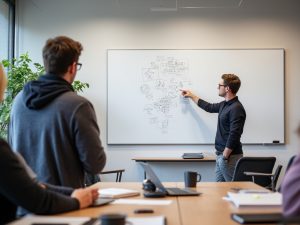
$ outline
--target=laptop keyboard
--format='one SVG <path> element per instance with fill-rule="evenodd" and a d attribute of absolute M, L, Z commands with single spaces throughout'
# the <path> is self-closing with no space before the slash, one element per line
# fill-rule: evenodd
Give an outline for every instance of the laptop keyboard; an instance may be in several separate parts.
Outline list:
<path fill-rule="evenodd" d="M 174 188 L 167 188 L 167 192 L 170 194 L 186 194 L 191 193 L 191 192 L 183 190 L 184 189 Z"/>

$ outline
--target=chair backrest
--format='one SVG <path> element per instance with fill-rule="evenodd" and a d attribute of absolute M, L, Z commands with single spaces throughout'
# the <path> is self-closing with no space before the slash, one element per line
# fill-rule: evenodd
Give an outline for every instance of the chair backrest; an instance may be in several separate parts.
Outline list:
<path fill-rule="evenodd" d="M 276 159 L 275 157 L 242 157 L 237 163 L 234 173 L 232 181 L 252 181 L 252 177 L 251 176 L 247 176 L 243 173 L 245 172 L 251 172 L 268 173 L 272 173 L 273 169 Z M 264 187 L 265 187 L 271 184 L 271 177 L 255 177 L 255 183 Z"/>
<path fill-rule="evenodd" d="M 293 155 L 289 160 L 286 168 L 285 175 L 287 172 L 291 166 L 296 156 L 297 155 Z M 278 189 L 278 192 L 281 192 L 281 184 Z"/>
<path fill-rule="evenodd" d="M 292 164 L 296 156 L 297 155 L 293 155 L 289 160 L 287 166 L 286 171 L 286 173 Z"/>
<path fill-rule="evenodd" d="M 275 190 L 272 191 L 275 191 L 276 189 L 277 183 L 279 177 L 282 169 L 282 165 L 278 165 L 274 174 L 273 178 L 273 182 L 274 188 Z"/>

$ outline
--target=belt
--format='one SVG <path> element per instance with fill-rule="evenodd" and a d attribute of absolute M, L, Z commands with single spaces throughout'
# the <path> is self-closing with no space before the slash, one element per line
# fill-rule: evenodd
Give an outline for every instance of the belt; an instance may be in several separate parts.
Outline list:
<path fill-rule="evenodd" d="M 223 155 L 223 152 L 217 151 L 215 153 L 217 156 L 222 155 Z"/>

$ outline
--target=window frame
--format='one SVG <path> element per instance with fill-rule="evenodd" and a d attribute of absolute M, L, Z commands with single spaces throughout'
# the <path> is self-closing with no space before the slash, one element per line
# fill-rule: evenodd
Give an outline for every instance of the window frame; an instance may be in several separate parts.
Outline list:
<path fill-rule="evenodd" d="M 9 8 L 8 15 L 9 20 L 8 23 L 8 50 L 7 55 L 9 60 L 12 60 L 15 56 L 15 40 L 16 34 L 15 30 L 16 12 L 16 7 L 15 0 L 1 0 L 8 5 L 8 10 Z"/>

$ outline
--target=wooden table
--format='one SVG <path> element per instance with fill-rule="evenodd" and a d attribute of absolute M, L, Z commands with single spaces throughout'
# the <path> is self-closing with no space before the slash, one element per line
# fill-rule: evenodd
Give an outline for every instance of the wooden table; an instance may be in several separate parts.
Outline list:
<path fill-rule="evenodd" d="M 98 217 L 102 214 L 107 213 L 120 213 L 127 214 L 128 217 L 142 217 L 146 214 L 134 214 L 134 210 L 142 208 L 151 208 L 155 212 L 145 216 L 159 216 L 164 215 L 167 219 L 167 225 L 181 225 L 180 221 L 178 203 L 176 197 L 167 197 L 165 198 L 159 198 L 162 200 L 172 200 L 172 203 L 169 205 L 155 205 L 147 206 L 135 205 L 131 205 L 111 204 L 99 207 L 95 207 L 74 211 L 66 213 L 59 215 L 66 216 L 81 216 Z M 123 188 L 135 190 L 139 190 L 142 194 L 139 196 L 130 197 L 130 198 L 141 199 L 145 199 L 143 196 L 142 184 L 134 182 L 123 182 L 119 183 L 109 182 L 100 182 L 92 186 L 99 188 L 112 188 L 110 187 L 119 188 Z M 169 184 L 175 186 L 177 183 L 171 183 Z M 153 200 L 159 200 L 157 199 L 152 199 Z"/>
<path fill-rule="evenodd" d="M 263 208 L 247 208 L 241 209 L 222 199 L 231 188 L 256 188 L 260 189 L 263 188 L 251 182 L 229 182 L 225 183 L 207 182 L 201 182 L 197 184 L 196 190 L 202 193 L 200 196 L 172 197 L 160 198 L 163 199 L 173 200 L 170 205 L 158 206 L 122 205 L 112 204 L 100 207 L 91 208 L 69 212 L 70 213 L 59 214 L 65 216 L 84 216 L 97 217 L 104 213 L 124 213 L 131 217 L 142 217 L 142 214 L 138 215 L 133 213 L 134 210 L 140 208 L 150 208 L 154 210 L 153 216 L 163 215 L 166 216 L 168 225 L 195 225 L 199 224 L 208 225 L 238 225 L 230 219 L 230 214 L 234 212 L 252 213 L 281 212 L 280 208 L 265 207 Z M 144 199 L 142 192 L 140 183 L 131 183 L 127 182 L 121 183 L 104 182 L 95 184 L 95 187 L 101 188 L 116 187 L 132 189 L 141 191 L 141 195 L 131 198 Z M 163 183 L 168 187 L 176 186 L 183 187 L 184 183 Z"/>
<path fill-rule="evenodd" d="M 233 204 L 226 201 L 222 199 L 227 193 L 232 188 L 240 188 L 261 189 L 263 188 L 251 182 L 225 182 L 221 183 L 213 182 L 201 182 L 197 184 L 197 191 L 202 193 L 202 195 L 195 197 L 190 198 L 186 197 L 179 197 L 178 202 L 181 215 L 182 223 L 184 225 L 206 224 L 209 225 L 217 224 L 224 225 L 237 225 L 237 223 L 230 219 L 230 214 L 235 212 L 238 213 L 258 213 L 277 212 L 281 212 L 281 208 L 267 207 L 259 208 L 255 207 L 251 208 L 248 207 L 243 209 L 235 207 Z M 178 186 L 184 186 L 182 183 Z"/>

